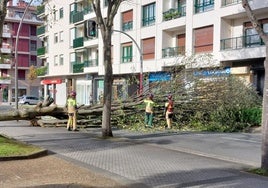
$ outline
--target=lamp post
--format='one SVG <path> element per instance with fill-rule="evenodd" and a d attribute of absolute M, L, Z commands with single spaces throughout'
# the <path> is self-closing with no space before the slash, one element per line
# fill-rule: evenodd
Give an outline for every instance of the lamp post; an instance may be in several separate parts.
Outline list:
<path fill-rule="evenodd" d="M 31 0 L 27 5 L 22 16 L 22 20 L 21 18 L 17 31 L 16 39 L 15 44 L 15 108 L 18 109 L 18 48 L 17 50 L 18 46 L 18 43 L 19 35 L 24 18 L 29 7 L 33 0 Z"/>
<path fill-rule="evenodd" d="M 139 84 L 139 94 L 142 95 L 143 91 L 143 61 L 142 52 L 141 48 L 138 45 L 136 41 L 128 34 L 122 31 L 118 30 L 111 30 L 117 32 L 124 34 L 130 38 L 135 44 L 139 51 L 140 55 L 140 69 Z"/>

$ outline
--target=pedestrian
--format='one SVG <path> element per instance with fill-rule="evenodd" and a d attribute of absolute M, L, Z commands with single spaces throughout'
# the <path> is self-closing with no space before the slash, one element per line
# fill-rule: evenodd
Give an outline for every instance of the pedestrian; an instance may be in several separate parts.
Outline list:
<path fill-rule="evenodd" d="M 72 91 L 68 97 L 66 105 L 68 113 L 68 115 L 67 130 L 69 131 L 71 130 L 71 126 L 72 126 L 72 130 L 74 131 L 78 131 L 77 126 L 77 107 L 76 96 L 76 92 L 74 91 Z"/>
<path fill-rule="evenodd" d="M 174 110 L 174 103 L 172 99 L 172 95 L 168 95 L 168 100 L 165 104 L 165 109 L 164 113 L 166 120 L 167 126 L 165 126 L 169 129 L 173 128 L 172 127 L 172 121 Z"/>
<path fill-rule="evenodd" d="M 153 100 L 153 96 L 154 98 L 153 94 L 149 94 L 147 98 L 147 99 L 144 100 L 145 106 L 145 125 L 146 127 L 150 127 L 151 129 L 153 122 L 153 114 L 154 116 L 153 112 L 155 103 Z"/>

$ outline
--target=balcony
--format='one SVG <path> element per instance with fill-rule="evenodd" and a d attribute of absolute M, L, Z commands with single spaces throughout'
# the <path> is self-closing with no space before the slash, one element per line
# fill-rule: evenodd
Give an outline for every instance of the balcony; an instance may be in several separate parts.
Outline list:
<path fill-rule="evenodd" d="M 0 84 L 11 84 L 11 78 L 9 77 L 0 77 Z"/>
<path fill-rule="evenodd" d="M 45 34 L 46 30 L 47 25 L 46 27 L 46 25 L 42 26 L 41 26 L 37 28 L 37 35 L 41 35 Z"/>
<path fill-rule="evenodd" d="M 254 35 L 251 35 L 238 37 L 223 39 L 221 41 L 221 50 L 234 50 L 243 48 L 258 47 L 264 45 L 264 43 L 258 34 Z"/>
<path fill-rule="evenodd" d="M 38 48 L 37 51 L 37 56 L 45 55 L 46 51 L 46 47 L 40 47 L 42 48 Z"/>
<path fill-rule="evenodd" d="M 84 63 L 84 67 L 97 67 L 98 65 L 98 59 L 92 59 L 90 60 L 86 60 Z"/>
<path fill-rule="evenodd" d="M 11 32 L 12 32 L 9 28 L 4 26 L 3 29 L 3 33 L 2 34 L 3 38 L 11 38 Z"/>
<path fill-rule="evenodd" d="M 84 45 L 84 38 L 82 37 L 80 37 L 73 40 L 73 48 L 83 47 Z"/>
<path fill-rule="evenodd" d="M 8 46 L 4 46 L 2 45 L 1 49 L 1 53 L 6 54 L 10 54 L 11 52 L 11 48 Z"/>
<path fill-rule="evenodd" d="M 169 20 L 178 18 L 186 15 L 186 6 L 182 6 L 184 7 L 181 7 L 177 9 L 172 8 L 167 11 L 163 12 L 163 21 L 167 21 Z"/>
<path fill-rule="evenodd" d="M 73 68 L 73 73 L 83 73 L 84 71 L 84 63 L 78 62 L 72 62 Z"/>
<path fill-rule="evenodd" d="M 81 12 L 77 12 L 72 15 L 73 19 L 72 19 L 74 24 L 75 23 L 85 20 L 84 19 L 84 11 L 79 11 Z"/>
<path fill-rule="evenodd" d="M 179 56 L 180 55 L 184 55 L 185 53 L 185 46 L 180 46 L 176 47 L 170 47 L 162 49 L 162 58 L 175 57 Z"/>

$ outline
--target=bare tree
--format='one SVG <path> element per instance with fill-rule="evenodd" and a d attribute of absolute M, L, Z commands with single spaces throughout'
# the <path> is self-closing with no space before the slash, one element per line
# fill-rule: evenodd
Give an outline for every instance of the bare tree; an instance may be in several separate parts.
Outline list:
<path fill-rule="evenodd" d="M 268 52 L 268 36 L 263 30 L 260 23 L 256 17 L 250 6 L 248 2 L 248 0 L 242 0 L 242 5 L 246 11 L 247 15 L 256 31 L 257 31 L 259 35 L 262 39 L 265 44 L 266 48 L 266 57 L 264 62 L 265 74 L 263 94 L 263 99 L 262 126 L 262 153 L 261 164 L 261 168 L 268 170 L 268 124 L 267 120 L 268 104 L 268 74 L 266 74 L 268 69 L 267 70 L 268 62 L 267 56 Z"/>
<path fill-rule="evenodd" d="M 102 126 L 102 136 L 105 137 L 113 137 L 111 126 L 111 111 L 112 95 L 113 73 L 111 58 L 111 41 L 114 18 L 117 12 L 120 5 L 124 0 L 107 0 L 107 17 L 105 18 L 103 17 L 101 9 L 101 1 L 99 0 L 88 0 L 91 2 L 96 15 L 97 20 L 96 21 L 101 32 L 103 42 L 104 46 L 103 48 L 104 54 L 103 53 L 104 59 L 104 66 L 105 70 L 104 81 L 104 88 L 103 103 Z"/>

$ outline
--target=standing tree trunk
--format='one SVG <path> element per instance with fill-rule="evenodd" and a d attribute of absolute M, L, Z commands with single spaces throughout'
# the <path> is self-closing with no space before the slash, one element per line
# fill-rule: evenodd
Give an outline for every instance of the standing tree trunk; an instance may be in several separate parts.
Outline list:
<path fill-rule="evenodd" d="M 254 27 L 262 39 L 265 44 L 266 48 L 266 57 L 264 63 L 265 75 L 264 82 L 263 97 L 262 126 L 262 151 L 261 164 L 261 168 L 268 170 L 268 124 L 267 120 L 268 112 L 268 76 L 267 72 L 268 68 L 268 61 L 267 57 L 268 51 L 268 36 L 263 30 L 260 23 L 258 21 L 249 5 L 248 0 L 242 0 L 242 5 L 246 11 L 247 15 L 251 22 L 253 27 Z"/>
<path fill-rule="evenodd" d="M 118 10 L 120 5 L 124 0 L 107 0 L 107 17 L 103 18 L 103 16 L 101 10 L 101 1 L 99 0 L 89 0 L 90 3 L 92 3 L 93 8 L 96 15 L 97 20 L 96 21 L 101 32 L 104 46 L 104 66 L 105 70 L 104 81 L 103 107 L 102 122 L 102 136 L 105 137 L 111 137 L 113 136 L 111 126 L 111 111 L 112 95 L 113 73 L 111 55 L 111 42 L 112 30 L 114 19 L 115 16 Z"/>
<path fill-rule="evenodd" d="M 106 33 L 105 38 L 103 38 L 104 46 L 104 64 L 105 68 L 104 85 L 104 94 L 103 107 L 102 126 L 102 136 L 105 137 L 111 137 L 113 136 L 111 126 L 111 112 L 112 94 L 113 74 L 113 72 L 111 60 L 111 30 L 107 30 Z"/>

